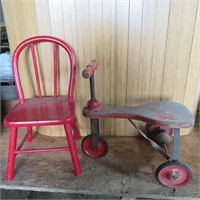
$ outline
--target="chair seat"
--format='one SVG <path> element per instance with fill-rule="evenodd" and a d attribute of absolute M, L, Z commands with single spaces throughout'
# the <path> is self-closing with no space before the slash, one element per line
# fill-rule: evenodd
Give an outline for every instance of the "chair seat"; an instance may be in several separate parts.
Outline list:
<path fill-rule="evenodd" d="M 20 127 L 30 125 L 36 126 L 45 125 L 57 125 L 69 123 L 73 118 L 74 116 L 74 103 L 67 100 L 67 97 L 56 97 L 58 98 L 50 97 L 43 97 L 42 99 L 34 98 L 25 100 L 24 104 L 17 103 L 15 107 L 11 110 L 4 120 L 5 125 L 8 126 L 13 127 L 11 126 Z"/>

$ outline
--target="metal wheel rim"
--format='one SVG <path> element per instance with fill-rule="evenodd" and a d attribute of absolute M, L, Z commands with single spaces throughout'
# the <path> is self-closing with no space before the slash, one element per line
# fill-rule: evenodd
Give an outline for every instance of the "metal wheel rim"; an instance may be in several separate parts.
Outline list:
<path fill-rule="evenodd" d="M 178 162 L 179 161 L 170 161 L 172 162 L 167 162 L 160 165 L 156 171 L 156 178 L 160 184 L 167 187 L 171 187 L 175 188 L 178 187 L 182 187 L 188 184 L 192 177 L 192 172 L 190 168 L 186 164 Z"/>

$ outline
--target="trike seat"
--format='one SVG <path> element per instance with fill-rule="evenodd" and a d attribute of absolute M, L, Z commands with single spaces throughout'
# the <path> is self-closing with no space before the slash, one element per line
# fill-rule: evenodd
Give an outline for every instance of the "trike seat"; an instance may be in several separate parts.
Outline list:
<path fill-rule="evenodd" d="M 86 107 L 83 110 L 83 114 L 85 117 L 94 118 L 117 118 L 134 119 L 145 122 L 162 126 L 167 126 L 171 128 L 185 128 L 192 127 L 194 124 L 194 118 L 192 114 L 188 109 L 188 108 L 183 105 L 179 103 L 171 102 L 159 102 L 157 103 L 151 103 L 138 106 L 115 107 L 107 106 L 102 106 L 97 110 L 93 110 Z"/>

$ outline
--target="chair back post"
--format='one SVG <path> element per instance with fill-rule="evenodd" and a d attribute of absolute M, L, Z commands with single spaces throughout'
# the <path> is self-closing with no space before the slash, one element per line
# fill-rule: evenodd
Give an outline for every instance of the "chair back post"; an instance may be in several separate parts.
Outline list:
<path fill-rule="evenodd" d="M 38 70 L 37 62 L 35 52 L 34 44 L 36 43 L 45 42 L 49 42 L 54 43 L 53 48 L 53 52 L 54 64 L 53 62 L 54 68 L 54 93 L 53 95 L 55 98 L 58 97 L 58 60 L 57 62 L 58 56 L 58 46 L 61 46 L 68 54 L 70 62 L 70 77 L 68 91 L 68 101 L 73 102 L 74 100 L 74 95 L 76 76 L 75 77 L 76 71 L 76 65 L 74 53 L 69 45 L 63 41 L 57 38 L 50 36 L 35 36 L 37 37 L 32 37 L 25 40 L 18 45 L 14 51 L 12 63 L 13 73 L 18 94 L 18 98 L 21 104 L 23 104 L 25 99 L 23 91 L 19 73 L 18 64 L 20 54 L 23 50 L 25 47 L 30 46 L 33 63 L 36 81 L 37 85 L 38 95 L 39 98 L 42 98 L 41 89 Z"/>

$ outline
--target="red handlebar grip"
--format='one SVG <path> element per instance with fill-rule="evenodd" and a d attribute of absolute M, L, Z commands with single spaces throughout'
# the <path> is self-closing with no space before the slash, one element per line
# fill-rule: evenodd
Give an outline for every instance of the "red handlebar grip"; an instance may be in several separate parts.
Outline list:
<path fill-rule="evenodd" d="M 93 74 L 96 68 L 97 68 L 98 62 L 96 60 L 92 60 L 87 66 L 86 69 L 83 70 L 82 75 L 85 79 L 89 79 Z"/>

